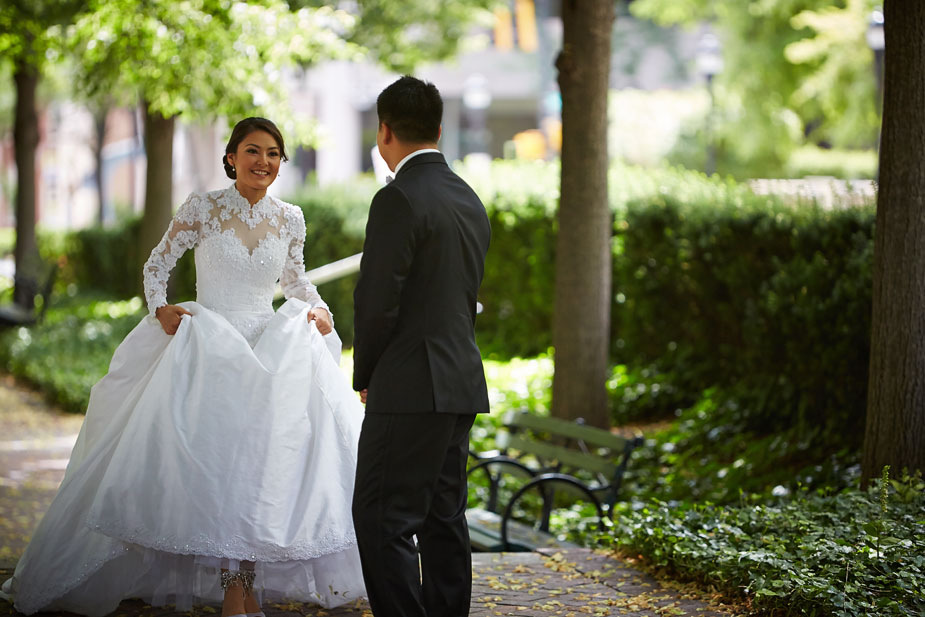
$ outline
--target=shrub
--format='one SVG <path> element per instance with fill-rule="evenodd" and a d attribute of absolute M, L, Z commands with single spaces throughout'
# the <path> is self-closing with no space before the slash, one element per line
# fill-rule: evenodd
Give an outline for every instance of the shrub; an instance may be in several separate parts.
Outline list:
<path fill-rule="evenodd" d="M 656 363 L 679 378 L 681 387 L 691 393 L 716 385 L 732 390 L 749 414 L 745 429 L 772 431 L 793 425 L 859 427 L 866 397 L 867 343 L 869 336 L 873 211 L 867 207 L 827 211 L 809 206 L 788 206 L 754 197 L 739 203 L 685 204 L 668 195 L 628 207 L 625 224 L 619 230 L 622 252 L 614 271 L 614 328 L 618 333 L 613 354 L 629 364 Z"/>
<path fill-rule="evenodd" d="M 142 277 L 141 266 L 147 258 L 139 253 L 138 242 L 141 218 L 132 218 L 113 227 L 93 227 L 69 233 L 65 243 L 64 268 L 60 276 L 65 282 L 77 284 L 80 289 L 105 293 L 114 297 L 127 298 L 140 293 Z"/>
<path fill-rule="evenodd" d="M 655 364 L 639 367 L 620 364 L 613 367 L 611 377 L 606 381 L 612 420 L 616 427 L 636 422 L 646 422 L 656 418 L 671 417 L 690 407 L 697 402 L 698 394 L 687 391 L 677 386 L 684 381 L 673 373 L 663 371 Z"/>
<path fill-rule="evenodd" d="M 21 327 L 0 332 L 0 366 L 40 388 L 48 399 L 70 412 L 83 413 L 89 401 L 90 389 L 106 372 L 114 350 L 146 312 L 139 297 L 123 301 L 111 301 L 85 296 L 58 300 L 48 311 L 43 323 L 29 328 Z"/>
<path fill-rule="evenodd" d="M 486 356 L 501 359 L 521 356 L 527 357 L 545 353 L 552 344 L 551 335 L 555 256 L 555 212 L 559 189 L 558 166 L 540 161 L 495 161 L 488 169 L 474 161 L 458 164 L 456 170 L 473 188 L 486 206 L 492 230 L 491 243 L 486 259 L 485 272 L 479 295 L 484 309 L 477 319 L 476 331 L 479 347 Z"/>
<path fill-rule="evenodd" d="M 657 499 L 665 501 L 692 500 L 724 504 L 735 503 L 744 494 L 769 496 L 785 491 L 792 492 L 801 487 L 846 487 L 857 481 L 860 471 L 857 446 L 853 444 L 854 437 L 840 432 L 801 429 L 794 426 L 774 432 L 748 430 L 742 424 L 749 419 L 750 409 L 725 391 L 714 388 L 706 391 L 694 405 L 682 411 L 676 420 L 647 435 L 645 447 L 635 450 L 627 475 L 627 495 L 635 502 Z"/>
<path fill-rule="evenodd" d="M 642 556 L 646 562 L 682 578 L 695 580 L 734 596 L 745 595 L 755 613 L 767 615 L 911 616 L 925 613 L 925 521 L 921 520 L 925 502 L 925 487 L 920 476 L 889 483 L 883 481 L 868 491 L 850 489 L 835 494 L 803 492 L 793 498 L 767 503 L 720 507 L 708 504 L 654 502 L 638 511 L 626 510 L 617 518 L 614 531 L 600 538 L 601 545 L 617 547 L 621 552 Z"/>

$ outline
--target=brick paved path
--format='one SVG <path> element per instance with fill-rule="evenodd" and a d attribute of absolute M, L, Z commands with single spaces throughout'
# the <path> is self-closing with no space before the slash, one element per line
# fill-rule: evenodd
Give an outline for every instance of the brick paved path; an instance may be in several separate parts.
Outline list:
<path fill-rule="evenodd" d="M 562 552 L 487 554 L 473 554 L 474 580 L 470 617 L 518 616 L 529 617 L 594 615 L 599 617 L 623 615 L 638 617 L 681 616 L 728 616 L 736 613 L 717 606 L 712 606 L 667 587 L 623 561 L 584 549 Z M 60 481 L 83 417 L 62 413 L 48 406 L 38 394 L 18 386 L 7 376 L 0 375 L 0 583 L 8 578 L 36 523 L 48 506 Z M 267 617 L 372 617 L 367 604 L 359 603 L 329 610 L 298 603 L 265 605 Z M 201 606 L 191 614 L 174 612 L 170 607 L 154 608 L 136 600 L 124 602 L 113 615 L 125 617 L 163 617 L 180 615 L 215 616 L 220 614 L 220 606 Z M 9 603 L 0 600 L 0 615 L 18 615 Z"/>
<path fill-rule="evenodd" d="M 24 548 L 39 516 L 47 509 L 63 476 L 64 471 L 84 416 L 63 413 L 49 406 L 40 394 L 19 386 L 7 375 L 0 374 L 0 568 L 12 567 Z"/>
<path fill-rule="evenodd" d="M 726 617 L 736 613 L 708 605 L 677 590 L 668 589 L 650 577 L 616 559 L 584 549 L 575 549 L 570 551 L 545 555 L 538 553 L 473 554 L 474 581 L 470 617 L 518 616 L 527 617 L 631 616 L 636 617 L 685 616 Z M 326 610 L 300 603 L 264 605 L 264 610 L 268 617 L 324 616 L 329 617 L 372 617 L 367 604 L 360 602 L 352 605 Z M 188 614 L 175 612 L 169 608 L 154 608 L 136 600 L 124 602 L 113 615 L 128 617 L 169 617 Z M 197 607 L 192 615 L 219 615 L 220 606 Z M 0 601 L 0 614 L 18 615 L 7 603 Z M 0 578 L 5 580 L 12 571 L 0 569 Z"/>

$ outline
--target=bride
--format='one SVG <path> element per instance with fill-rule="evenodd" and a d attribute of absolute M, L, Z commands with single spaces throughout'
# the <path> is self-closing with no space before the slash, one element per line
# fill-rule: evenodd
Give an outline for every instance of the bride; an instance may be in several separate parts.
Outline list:
<path fill-rule="evenodd" d="M 258 599 L 293 599 L 333 607 L 365 595 L 350 509 L 362 406 L 338 366 L 340 345 L 327 307 L 305 275 L 303 261 L 305 226 L 302 210 L 265 194 L 286 157 L 283 139 L 274 123 L 262 118 L 248 118 L 235 125 L 223 159 L 232 187 L 187 198 L 144 267 L 144 288 L 150 313 L 116 349 L 107 375 L 93 387 L 86 416 L 60 489 L 3 591 L 24 614 L 57 609 L 98 616 L 113 612 L 123 598 L 140 597 L 155 605 L 175 604 L 178 611 L 188 611 L 194 602 L 223 600 L 223 615 L 261 615 Z M 196 247 L 197 301 L 171 305 L 165 300 L 168 275 L 183 252 Z M 288 300 L 274 313 L 272 302 L 277 280 Z"/>

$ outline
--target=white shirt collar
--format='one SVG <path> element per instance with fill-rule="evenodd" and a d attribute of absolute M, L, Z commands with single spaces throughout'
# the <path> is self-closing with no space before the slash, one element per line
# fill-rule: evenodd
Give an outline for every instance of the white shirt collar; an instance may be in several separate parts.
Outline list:
<path fill-rule="evenodd" d="M 412 158 L 420 154 L 429 153 L 440 153 L 439 149 L 420 149 L 413 152 L 409 154 L 400 161 L 396 166 L 394 170 L 394 175 L 396 175 L 406 162 Z"/>

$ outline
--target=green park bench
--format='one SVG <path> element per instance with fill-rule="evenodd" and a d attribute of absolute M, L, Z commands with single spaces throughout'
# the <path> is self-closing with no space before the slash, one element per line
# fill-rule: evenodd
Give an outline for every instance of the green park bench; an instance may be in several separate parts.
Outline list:
<path fill-rule="evenodd" d="M 575 547 L 549 530 L 553 510 L 561 503 L 588 502 L 595 506 L 599 523 L 608 516 L 619 497 L 623 479 L 632 451 L 643 443 L 642 436 L 625 437 L 587 425 L 580 419 L 574 422 L 536 415 L 526 411 L 511 411 L 503 418 L 503 430 L 495 437 L 499 450 L 481 453 L 470 451 L 469 478 L 474 479 L 480 475 L 488 480 L 488 492 L 483 508 L 468 508 L 466 515 L 473 550 L 485 552 L 508 551 L 531 551 L 538 548 Z M 533 510 L 524 508 L 531 501 Z"/>

